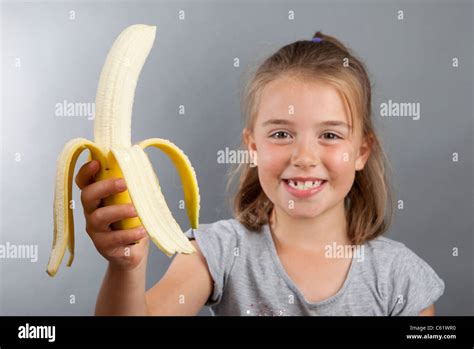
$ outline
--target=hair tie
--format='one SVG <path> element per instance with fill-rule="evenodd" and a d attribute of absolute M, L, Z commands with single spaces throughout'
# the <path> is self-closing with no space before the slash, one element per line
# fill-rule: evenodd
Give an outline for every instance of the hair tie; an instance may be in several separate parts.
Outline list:
<path fill-rule="evenodd" d="M 323 41 L 323 39 L 318 37 L 315 37 L 310 41 L 314 42 L 319 43 Z"/>

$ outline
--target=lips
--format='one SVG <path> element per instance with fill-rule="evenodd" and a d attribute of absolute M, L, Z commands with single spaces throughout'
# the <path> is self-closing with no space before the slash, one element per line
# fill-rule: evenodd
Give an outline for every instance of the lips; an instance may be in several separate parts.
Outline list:
<path fill-rule="evenodd" d="M 312 196 L 322 190 L 325 186 L 326 180 L 320 178 L 312 177 L 294 177 L 292 178 L 284 179 L 282 180 L 287 191 L 292 195 L 299 198 L 307 198 Z"/>
<path fill-rule="evenodd" d="M 298 179 L 293 178 L 289 179 L 284 179 L 285 182 L 290 186 L 296 189 L 303 190 L 304 190 L 320 186 L 321 185 L 325 182 L 325 180 L 317 178 L 310 178 Z"/>
<path fill-rule="evenodd" d="M 287 177 L 289 178 L 284 178 L 284 180 L 305 181 L 318 181 L 316 180 L 324 181 L 324 179 L 316 177 Z"/>

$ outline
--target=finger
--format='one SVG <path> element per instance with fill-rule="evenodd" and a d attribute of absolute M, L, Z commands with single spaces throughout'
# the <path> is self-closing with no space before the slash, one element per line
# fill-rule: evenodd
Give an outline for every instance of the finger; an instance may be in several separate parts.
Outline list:
<path fill-rule="evenodd" d="M 105 250 L 112 250 L 121 247 L 127 247 L 135 242 L 140 240 L 147 236 L 146 229 L 142 226 L 139 227 L 125 230 L 96 233 L 94 237 L 95 243 L 100 249 Z"/>
<path fill-rule="evenodd" d="M 126 190 L 126 186 L 125 181 L 121 178 L 117 179 L 113 178 L 96 182 L 89 185 L 84 188 L 81 193 L 81 199 L 84 210 L 87 214 L 91 213 L 100 206 L 101 200 L 109 196 Z"/>
<path fill-rule="evenodd" d="M 77 185 L 81 190 L 86 186 L 94 182 L 94 177 L 98 172 L 100 169 L 100 165 L 99 161 L 95 160 L 91 160 L 91 161 L 83 165 L 79 170 L 76 176 L 75 181 Z"/>
<path fill-rule="evenodd" d="M 104 207 L 100 207 L 96 209 L 90 214 L 88 218 L 88 222 L 90 230 L 100 232 L 106 232 L 111 230 L 110 225 L 123 219 L 136 217 L 137 215 L 133 204 L 118 204 Z"/>

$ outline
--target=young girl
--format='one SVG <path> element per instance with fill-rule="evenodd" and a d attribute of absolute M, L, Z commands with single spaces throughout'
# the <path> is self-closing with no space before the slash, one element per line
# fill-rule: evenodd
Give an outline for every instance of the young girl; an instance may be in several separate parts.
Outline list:
<path fill-rule="evenodd" d="M 295 42 L 280 49 L 263 63 L 255 73 L 246 90 L 244 111 L 246 122 L 243 134 L 244 147 L 253 155 L 253 163 L 239 165 L 240 179 L 234 200 L 235 218 L 202 225 L 186 232 L 198 252 L 191 255 L 177 255 L 161 280 L 147 291 L 145 284 L 149 239 L 139 228 L 126 231 L 113 231 L 110 226 L 114 222 L 137 215 L 132 205 L 101 206 L 101 200 L 127 188 L 122 178 L 94 182 L 94 176 L 99 170 L 99 163 L 94 161 L 82 166 L 75 180 L 81 190 L 88 233 L 97 249 L 109 262 L 96 307 L 96 315 L 193 315 L 207 303 L 215 315 L 434 315 L 434 302 L 443 294 L 444 284 L 429 265 L 403 244 L 381 236 L 389 228 L 393 206 L 387 172 L 387 161 L 371 120 L 371 87 L 364 65 L 337 39 L 317 32 L 312 40 Z M 125 247 L 138 239 L 141 244 L 133 245 L 131 254 L 124 254 Z"/>

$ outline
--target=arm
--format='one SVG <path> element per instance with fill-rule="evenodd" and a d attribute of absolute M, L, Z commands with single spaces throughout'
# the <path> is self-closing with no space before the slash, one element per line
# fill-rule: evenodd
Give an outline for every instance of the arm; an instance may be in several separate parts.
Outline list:
<path fill-rule="evenodd" d="M 146 304 L 145 297 L 146 267 L 146 257 L 141 262 L 139 266 L 132 270 L 118 269 L 109 263 L 96 303 L 95 315 L 99 316 L 136 315 L 137 316 L 149 314 Z"/>
<path fill-rule="evenodd" d="M 419 316 L 435 316 L 435 307 L 433 303 L 432 305 L 426 308 L 420 312 Z"/>
<path fill-rule="evenodd" d="M 166 273 L 161 280 L 146 292 L 146 301 L 149 315 L 196 315 L 205 304 L 212 293 L 213 289 L 213 282 L 205 259 L 196 242 L 197 241 L 191 241 L 197 251 L 196 253 L 189 255 L 180 254 L 176 256 Z"/>
<path fill-rule="evenodd" d="M 213 288 L 212 281 L 206 262 L 195 241 L 192 242 L 198 252 L 190 255 L 179 254 L 175 257 L 163 278 L 145 293 L 146 267 L 146 259 L 144 259 L 138 267 L 132 271 L 117 270 L 109 266 L 100 291 L 96 308 L 96 315 L 196 315 L 204 305 L 211 294 Z"/>

